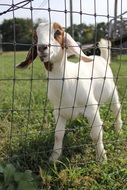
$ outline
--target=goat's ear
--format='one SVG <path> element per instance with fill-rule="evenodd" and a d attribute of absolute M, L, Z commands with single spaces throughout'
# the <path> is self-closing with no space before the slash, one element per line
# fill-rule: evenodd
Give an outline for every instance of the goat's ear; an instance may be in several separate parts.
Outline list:
<path fill-rule="evenodd" d="M 22 62 L 16 65 L 16 68 L 24 69 L 28 67 L 35 59 L 37 56 L 37 44 L 36 46 L 37 42 L 37 38 L 36 31 L 33 36 L 34 45 L 30 48 L 26 57 L 25 61 Z"/>
<path fill-rule="evenodd" d="M 77 43 L 78 42 L 74 42 L 76 41 L 67 33 L 66 32 L 64 37 L 65 39 L 65 45 L 69 50 L 70 52 L 78 56 L 81 56 L 81 59 L 86 62 L 91 62 L 92 60 L 92 59 L 85 55 Z"/>
<path fill-rule="evenodd" d="M 37 46 L 33 45 L 35 46 L 33 46 L 30 48 L 25 60 L 25 61 L 22 62 L 16 65 L 16 68 L 24 69 L 28 67 L 35 59 L 37 56 Z"/>

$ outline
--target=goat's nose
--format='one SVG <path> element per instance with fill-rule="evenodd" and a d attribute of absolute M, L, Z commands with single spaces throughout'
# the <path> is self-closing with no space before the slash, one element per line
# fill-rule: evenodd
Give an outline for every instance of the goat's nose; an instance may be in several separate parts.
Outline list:
<path fill-rule="evenodd" d="M 44 44 L 40 44 L 42 45 L 38 45 L 38 51 L 42 52 L 48 48 L 48 45 Z"/>

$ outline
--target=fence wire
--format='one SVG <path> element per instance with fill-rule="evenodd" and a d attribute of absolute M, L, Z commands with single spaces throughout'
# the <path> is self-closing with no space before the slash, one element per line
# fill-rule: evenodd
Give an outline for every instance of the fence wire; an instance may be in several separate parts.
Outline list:
<path fill-rule="evenodd" d="M 26 53 L 22 52 L 17 52 L 16 29 L 15 19 L 17 15 L 17 11 L 27 11 L 30 16 L 32 34 L 35 30 L 34 23 L 34 16 L 40 12 L 47 12 L 47 17 L 46 19 L 50 24 L 53 20 L 53 14 L 60 14 L 64 15 L 64 23 L 65 30 L 68 26 L 68 15 L 73 14 L 73 20 L 75 23 L 75 17 L 79 16 L 79 24 L 85 23 L 85 18 L 93 18 L 95 30 L 93 46 L 98 42 L 97 36 L 98 32 L 97 28 L 98 24 L 98 18 L 104 18 L 108 24 L 112 23 L 115 18 L 110 13 L 109 9 L 111 1 L 107 0 L 107 14 L 100 14 L 97 10 L 97 0 L 92 1 L 93 5 L 93 12 L 88 12 L 85 8 L 83 0 L 78 1 L 80 9 L 79 11 L 75 9 L 70 12 L 67 0 L 64 0 L 64 6 L 59 9 L 52 7 L 52 0 L 42 1 L 38 8 L 36 4 L 37 1 L 28 0 L 24 1 L 16 1 L 12 0 L 7 4 L 0 4 L 0 8 L 4 7 L 5 11 L 0 11 L 0 17 L 6 15 L 10 12 L 12 13 L 13 25 L 13 42 L 5 42 L 3 40 L 1 45 L 5 44 L 8 45 L 11 43 L 13 46 L 13 52 L 3 52 L 0 56 L 0 63 L 1 67 L 0 74 L 0 91 L 1 95 L 0 108 L 0 118 L 1 122 L 0 127 L 1 132 L 0 153 L 1 159 L 6 159 L 24 168 L 31 168 L 35 170 L 41 162 L 47 161 L 52 151 L 54 140 L 54 130 L 60 116 L 60 111 L 63 109 L 72 109 L 72 113 L 66 127 L 66 134 L 64 143 L 63 158 L 69 158 L 73 155 L 76 159 L 76 154 L 80 154 L 82 158 L 82 162 L 77 163 L 80 165 L 95 161 L 94 154 L 93 144 L 89 137 L 90 130 L 89 125 L 87 120 L 81 116 L 76 120 L 73 120 L 74 109 L 83 108 L 85 114 L 86 106 L 82 107 L 83 106 L 76 107 L 75 103 L 77 95 L 78 84 L 80 78 L 79 74 L 80 66 L 80 56 L 78 60 L 79 62 L 78 74 L 76 78 L 76 88 L 72 107 L 62 107 L 62 99 L 65 80 L 71 80 L 71 78 L 65 78 L 65 73 L 60 77 L 62 78 L 51 79 L 49 75 L 45 76 L 44 67 L 38 58 L 34 61 L 30 69 L 26 69 L 25 71 L 20 71 L 16 69 L 16 64 L 24 60 Z M 110 110 L 111 102 L 101 105 L 101 96 L 97 106 L 99 106 L 94 117 L 95 120 L 98 109 L 100 109 L 101 116 L 104 123 L 104 143 L 107 149 L 110 144 L 114 145 L 117 151 L 122 143 L 123 147 L 126 143 L 127 106 L 127 57 L 125 53 L 123 55 L 123 50 L 127 51 L 127 46 L 123 47 L 122 32 L 117 31 L 118 35 L 113 41 L 114 44 L 116 39 L 120 41 L 119 46 L 113 46 L 112 50 L 117 58 L 113 59 L 113 63 L 111 64 L 114 74 L 114 80 L 119 92 L 120 99 L 122 110 L 123 129 L 125 132 L 122 138 L 118 138 L 111 132 L 116 121 Z M 48 99 L 48 86 L 50 80 L 62 80 L 62 88 L 60 97 L 59 107 L 54 109 L 59 112 L 57 120 L 55 122 L 53 115 L 53 107 Z M 118 16 L 121 22 L 126 20 L 126 12 L 123 13 L 122 8 L 122 0 L 121 3 L 121 12 Z M 94 77 L 93 75 L 95 66 L 95 62 L 93 60 L 93 65 L 91 73 L 91 82 L 88 95 L 90 94 Z M 114 25 L 109 25 L 107 31 L 107 37 L 111 37 L 112 27 Z M 33 38 L 31 38 L 31 44 L 23 44 L 18 43 L 18 46 L 27 45 L 33 45 L 34 43 Z M 105 83 L 105 79 L 103 85 L 101 92 L 102 95 Z M 105 69 L 105 74 L 104 78 L 106 79 L 107 67 Z M 89 100 L 89 95 L 85 104 L 87 105 Z M 76 163 L 75 159 L 72 159 L 72 164 Z M 65 59 L 64 66 L 64 73 L 65 71 L 66 61 Z M 90 80 L 84 77 L 82 80 Z M 111 137 L 109 137 L 108 133 L 112 133 Z M 96 48 L 94 48 L 94 57 L 95 53 Z M 49 35 L 49 44 L 51 39 Z M 84 150 L 88 150 L 86 154 Z M 127 35 L 125 32 L 123 36 Z"/>

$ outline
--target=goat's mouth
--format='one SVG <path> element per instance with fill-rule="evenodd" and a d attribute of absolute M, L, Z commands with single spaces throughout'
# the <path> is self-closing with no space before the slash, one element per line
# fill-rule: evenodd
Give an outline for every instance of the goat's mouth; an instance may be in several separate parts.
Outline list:
<path fill-rule="evenodd" d="M 49 54 L 45 53 L 42 53 L 44 54 L 39 55 L 41 61 L 46 62 L 49 60 Z"/>

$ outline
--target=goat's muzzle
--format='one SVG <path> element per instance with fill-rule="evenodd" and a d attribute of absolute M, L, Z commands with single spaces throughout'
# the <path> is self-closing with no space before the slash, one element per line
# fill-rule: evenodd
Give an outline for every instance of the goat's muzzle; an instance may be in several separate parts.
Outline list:
<path fill-rule="evenodd" d="M 40 44 L 42 45 L 38 45 L 38 50 L 41 54 L 42 53 L 46 50 L 48 49 L 48 45 L 44 44 Z"/>
<path fill-rule="evenodd" d="M 41 61 L 43 62 L 44 61 L 45 63 L 45 60 L 49 59 L 48 56 L 48 54 L 47 53 L 43 53 L 39 55 Z"/>
<path fill-rule="evenodd" d="M 49 59 L 49 50 L 48 45 L 44 44 L 40 44 L 38 45 L 37 46 L 37 51 L 41 61 L 44 62 L 42 61 L 47 62 Z"/>

